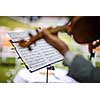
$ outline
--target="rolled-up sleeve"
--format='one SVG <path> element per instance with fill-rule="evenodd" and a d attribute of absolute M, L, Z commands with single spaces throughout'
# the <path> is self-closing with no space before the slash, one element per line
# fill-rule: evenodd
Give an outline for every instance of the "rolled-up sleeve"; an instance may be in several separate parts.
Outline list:
<path fill-rule="evenodd" d="M 66 66 L 68 65 L 69 67 L 76 55 L 70 51 L 69 51 L 65 53 L 64 58 L 63 64 Z"/>

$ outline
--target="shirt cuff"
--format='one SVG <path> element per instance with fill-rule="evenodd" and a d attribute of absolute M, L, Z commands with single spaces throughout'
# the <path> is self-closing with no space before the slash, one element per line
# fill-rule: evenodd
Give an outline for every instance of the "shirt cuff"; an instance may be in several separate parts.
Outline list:
<path fill-rule="evenodd" d="M 73 52 L 69 51 L 65 53 L 64 58 L 63 64 L 66 66 L 68 65 L 69 67 L 75 57 L 76 56 Z"/>

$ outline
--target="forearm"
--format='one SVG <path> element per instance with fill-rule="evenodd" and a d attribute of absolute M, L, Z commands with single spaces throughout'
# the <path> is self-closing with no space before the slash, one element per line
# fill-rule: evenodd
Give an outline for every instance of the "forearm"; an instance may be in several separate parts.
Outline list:
<path fill-rule="evenodd" d="M 56 36 L 52 35 L 49 31 L 45 30 L 43 30 L 44 39 L 47 41 L 45 42 L 47 42 L 55 48 L 64 56 L 65 53 L 69 51 L 69 49 L 67 45 L 61 40 Z"/>

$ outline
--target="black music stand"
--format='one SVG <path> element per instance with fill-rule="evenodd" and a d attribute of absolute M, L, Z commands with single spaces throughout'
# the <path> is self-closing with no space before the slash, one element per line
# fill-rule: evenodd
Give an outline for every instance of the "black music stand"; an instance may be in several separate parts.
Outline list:
<path fill-rule="evenodd" d="M 12 44 L 13 48 L 16 52 L 18 56 L 18 59 L 22 59 L 21 60 L 25 66 L 31 73 L 36 71 L 38 70 L 32 71 L 30 71 L 29 68 L 20 55 L 17 50 L 13 43 L 17 43 L 18 42 L 13 42 L 11 39 L 10 42 Z M 55 70 L 54 65 L 53 67 L 50 63 L 49 65 L 45 66 L 47 68 L 46 75 L 46 83 L 48 83 L 48 71 L 51 70 Z M 40 68 L 37 70 L 44 68 L 44 67 Z M 57 62 L 58 62 L 58 61 L 57 60 Z M 56 63 L 56 62 L 55 61 L 55 63 Z"/>

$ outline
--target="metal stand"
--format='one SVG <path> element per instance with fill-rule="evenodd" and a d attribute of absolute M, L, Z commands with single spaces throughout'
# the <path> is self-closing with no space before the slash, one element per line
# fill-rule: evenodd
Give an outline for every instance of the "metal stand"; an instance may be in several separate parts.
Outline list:
<path fill-rule="evenodd" d="M 18 42 L 13 42 L 11 39 L 10 41 L 15 50 L 18 55 L 18 59 L 21 59 L 23 63 L 26 67 L 28 70 L 29 68 L 28 67 L 23 60 L 18 52 L 16 48 L 13 44 L 13 43 L 17 43 Z M 47 66 L 46 79 L 46 83 L 48 83 L 48 71 L 51 70 L 55 70 L 54 66 L 50 65 L 48 66 Z"/>
<path fill-rule="evenodd" d="M 28 67 L 21 57 L 13 43 L 16 43 L 11 40 L 10 41 L 10 42 L 13 47 L 13 48 L 16 52 L 18 56 L 18 59 L 21 59 L 22 63 L 22 65 L 23 63 L 28 70 L 29 68 Z"/>
<path fill-rule="evenodd" d="M 50 64 L 49 68 L 47 65 L 47 69 L 46 78 L 46 83 L 48 83 L 48 71 L 51 70 L 55 70 L 54 66 L 51 66 Z"/>
<path fill-rule="evenodd" d="M 93 58 L 95 57 L 95 52 L 93 53 L 92 51 L 90 54 L 90 62 L 92 59 Z"/>

